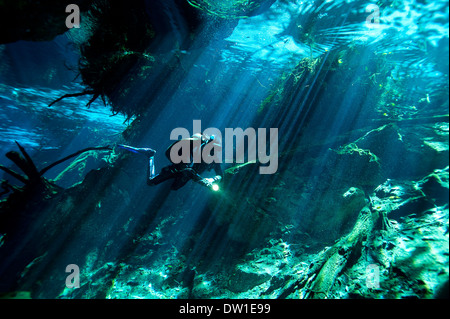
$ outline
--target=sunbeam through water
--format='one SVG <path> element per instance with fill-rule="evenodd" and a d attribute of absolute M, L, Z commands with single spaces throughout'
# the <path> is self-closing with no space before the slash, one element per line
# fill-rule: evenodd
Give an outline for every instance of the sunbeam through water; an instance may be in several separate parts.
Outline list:
<path fill-rule="evenodd" d="M 0 207 L 0 293 L 46 299 L 189 299 L 440 298 L 448 296 L 448 148 L 448 1 L 397 1 L 203 0 L 73 1 L 75 12 L 54 1 L 38 5 L 0 2 L 1 13 L 17 17 L 22 22 L 9 25 L 8 34 L 0 37 L 0 151 L 8 156 L 1 158 L 2 185 Z M 79 13 L 80 27 L 69 28 L 67 20 Z M 33 13 L 49 23 L 25 19 Z"/>

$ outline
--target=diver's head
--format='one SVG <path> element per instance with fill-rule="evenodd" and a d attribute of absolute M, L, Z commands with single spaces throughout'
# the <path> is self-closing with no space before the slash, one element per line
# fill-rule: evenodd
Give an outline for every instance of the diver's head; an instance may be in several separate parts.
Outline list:
<path fill-rule="evenodd" d="M 210 136 L 205 134 L 197 133 L 193 135 L 192 138 L 201 140 L 201 142 L 206 144 L 212 142 L 216 140 L 216 136 L 214 135 L 210 135 Z"/>
<path fill-rule="evenodd" d="M 215 135 L 208 136 L 210 135 L 203 134 L 202 137 L 202 142 L 207 143 L 213 142 L 215 139 Z"/>

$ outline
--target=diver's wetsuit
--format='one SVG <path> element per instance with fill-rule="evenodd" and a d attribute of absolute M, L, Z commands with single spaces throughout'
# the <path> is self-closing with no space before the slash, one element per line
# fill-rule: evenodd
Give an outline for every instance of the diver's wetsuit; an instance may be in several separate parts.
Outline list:
<path fill-rule="evenodd" d="M 185 163 L 173 164 L 163 168 L 159 175 L 155 175 L 155 168 L 154 159 L 152 156 L 149 160 L 147 172 L 147 184 L 153 186 L 161 183 L 170 179 L 175 179 L 171 187 L 172 190 L 177 190 L 184 186 L 190 179 L 198 183 L 202 184 L 204 179 L 199 175 L 206 171 L 214 170 L 217 176 L 223 179 L 223 174 L 220 163 L 216 161 L 209 164 L 203 162 L 199 163 Z M 167 149 L 165 154 L 168 159 L 171 160 L 170 156 L 170 152 L 173 146 L 181 141 L 190 142 L 191 158 L 191 162 L 193 161 L 194 143 L 195 140 L 191 138 L 175 142 Z M 203 148 L 207 143 L 203 143 L 200 148 Z"/>

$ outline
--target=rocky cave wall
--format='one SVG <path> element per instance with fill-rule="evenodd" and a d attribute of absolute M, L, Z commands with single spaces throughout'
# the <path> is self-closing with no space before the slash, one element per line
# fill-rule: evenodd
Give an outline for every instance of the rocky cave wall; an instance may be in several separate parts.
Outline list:
<path fill-rule="evenodd" d="M 435 114 L 428 114 L 425 122 L 403 117 L 384 119 L 384 109 L 377 104 L 382 91 L 371 91 L 374 82 L 361 82 L 357 84 L 371 92 L 364 98 L 375 102 L 360 108 L 365 116 L 373 119 L 370 126 L 355 126 L 356 118 L 349 118 L 348 125 L 332 136 L 322 135 L 329 121 L 339 115 L 339 109 L 326 109 L 330 103 L 314 104 L 316 97 L 331 91 L 346 94 L 339 83 L 328 80 L 337 74 L 344 78 L 356 62 L 339 63 L 345 56 L 345 51 L 335 51 L 319 74 L 324 85 L 316 88 L 307 103 L 317 109 L 306 108 L 298 123 L 288 122 L 289 127 L 305 123 L 303 132 L 292 131 L 285 139 L 298 141 L 283 150 L 279 174 L 269 180 L 257 174 L 258 163 L 233 168 L 227 171 L 222 197 L 212 197 L 196 230 L 178 239 L 166 239 L 165 231 L 171 226 L 189 219 L 189 215 L 177 210 L 187 198 L 174 198 L 170 205 L 170 215 L 157 215 L 170 191 L 162 188 L 157 195 L 161 200 L 150 201 L 144 192 L 132 197 L 129 190 L 134 188 L 132 181 L 142 175 L 136 168 L 124 172 L 123 167 L 138 167 L 137 160 L 123 155 L 109 167 L 89 173 L 82 183 L 64 191 L 47 183 L 44 188 L 27 188 L 17 191 L 2 204 L 5 237 L 1 248 L 3 256 L 13 256 L 6 287 L 10 290 L 30 290 L 33 297 L 111 298 L 138 295 L 146 297 L 297 297 L 320 297 L 319 292 L 334 296 L 379 297 L 383 292 L 362 289 L 356 282 L 346 278 L 346 274 L 361 272 L 365 261 L 377 259 L 387 280 L 399 284 L 398 298 L 407 284 L 398 282 L 404 277 L 411 281 L 421 281 L 422 290 L 409 286 L 408 294 L 423 297 L 433 296 L 437 289 L 436 281 L 427 281 L 424 274 L 434 269 L 409 267 L 407 255 L 394 262 L 384 257 L 396 251 L 401 255 L 405 237 L 392 235 L 392 229 L 442 232 L 426 248 L 415 242 L 410 244 L 419 256 L 431 257 L 445 239 L 445 210 L 448 234 L 448 117 L 437 104 Z M 166 38 L 173 31 L 142 14 L 149 2 L 140 1 L 135 10 L 123 10 L 119 1 L 105 2 L 90 3 L 93 27 L 91 38 L 81 45 L 80 73 L 87 88 L 84 93 L 107 100 L 113 112 L 139 117 L 124 136 L 131 142 L 139 140 L 154 117 L 159 96 L 156 89 L 136 98 L 143 82 L 158 68 L 156 39 Z M 271 115 L 275 120 L 287 116 L 295 94 L 301 94 L 305 84 L 296 80 L 314 73 L 321 59 L 301 61 L 295 71 L 286 75 L 271 95 L 261 103 L 260 119 Z M 205 253 L 191 260 L 190 252 L 203 227 L 212 220 L 214 227 L 230 245 L 230 260 L 226 267 L 220 268 L 221 259 L 205 261 Z M 186 5 L 185 1 L 172 1 L 189 27 L 182 44 L 174 40 L 167 48 L 189 48 L 189 39 L 204 28 L 202 17 L 205 12 Z M 88 270 L 84 275 L 82 289 L 70 291 L 53 282 L 64 282 L 64 261 L 69 259 Z M 358 233 L 349 251 L 342 250 L 342 239 L 348 240 L 362 216 L 370 215 L 374 223 L 363 237 Z M 30 35 L 18 26 L 15 38 L 1 40 L 6 42 L 20 39 L 49 40 L 48 26 L 37 23 L 45 29 Z M 51 12 L 43 7 L 36 8 L 20 0 L 13 9 L 23 8 Z M 347 258 L 340 269 L 332 269 L 327 260 L 338 260 Z M 163 66 L 166 72 L 181 66 L 176 58 Z M 376 71 L 389 72 L 375 65 L 375 70 L 364 70 L 367 79 Z M 445 276 L 445 259 L 438 264 L 439 276 Z M 434 214 L 438 221 L 431 229 L 427 217 Z M 125 21 L 140 22 L 114 24 L 116 13 Z M 319 123 L 314 116 L 325 112 L 327 117 Z M 150 98 L 153 102 L 143 109 L 141 100 Z M 352 288 L 344 296 L 338 285 Z M 110 216 L 118 207 L 125 207 L 126 211 Z M 129 218 L 128 211 L 140 212 L 137 217 Z M 200 249 L 207 253 L 209 247 L 206 241 Z M 216 285 L 204 286 L 208 279 L 214 280 Z M 413 219 L 421 220 L 423 227 L 414 225 Z M 247 192 L 246 185 L 260 185 Z M 239 209 L 250 212 L 243 219 Z M 320 170 L 310 174 L 320 161 Z M 191 235 L 191 246 L 183 243 Z M 386 228 L 386 218 L 391 220 L 390 228 Z M 65 13 L 54 20 L 59 24 Z M 229 20 L 230 28 L 237 23 Z M 393 151 L 386 152 L 388 143 Z M 143 72 L 128 72 L 137 68 Z M 100 234 L 97 229 L 109 229 Z M 206 27 L 214 28 L 216 21 Z M 281 126 L 274 120 L 273 127 Z M 147 51 L 152 46 L 156 52 Z"/>

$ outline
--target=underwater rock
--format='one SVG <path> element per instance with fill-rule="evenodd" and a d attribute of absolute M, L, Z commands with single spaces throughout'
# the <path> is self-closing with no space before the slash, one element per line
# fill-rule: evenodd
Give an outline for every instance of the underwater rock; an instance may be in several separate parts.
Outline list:
<path fill-rule="evenodd" d="M 374 194 L 370 197 L 372 210 L 386 214 L 387 218 L 399 221 L 404 217 L 409 215 L 416 216 L 420 216 L 433 209 L 438 206 L 448 205 L 448 168 L 441 170 L 436 170 L 432 174 L 428 175 L 417 182 L 411 181 L 392 180 L 390 179 L 376 188 Z"/>
<path fill-rule="evenodd" d="M 95 151 L 89 151 L 82 153 L 60 173 L 53 179 L 53 182 L 66 187 L 70 187 L 77 183 L 81 182 L 86 175 L 92 170 L 106 165 L 111 161 L 110 151 L 107 150 L 104 154 L 100 154 Z"/>
<path fill-rule="evenodd" d="M 423 179 L 419 182 L 419 186 L 424 193 L 438 206 L 441 206 L 449 203 L 449 168 L 448 166 L 444 169 L 438 169 Z"/>
<path fill-rule="evenodd" d="M 397 284 L 390 288 L 393 296 L 397 298 L 408 294 L 413 295 L 419 298 L 430 298 L 439 291 L 440 287 L 448 278 L 448 235 L 444 230 L 447 225 L 448 228 L 448 208 L 446 209 L 434 209 L 425 214 L 415 216 L 413 215 L 404 219 L 404 223 L 397 226 L 399 231 L 399 235 L 389 240 L 394 244 L 389 253 L 390 259 L 390 267 L 391 271 L 387 276 L 391 278 Z M 397 277 L 395 280 L 391 277 Z"/>
<path fill-rule="evenodd" d="M 16 291 L 18 292 L 4 293 L 0 293 L 0 299 L 31 299 L 31 293 L 26 291 Z"/>
<path fill-rule="evenodd" d="M 449 280 L 448 280 L 442 284 L 437 288 L 433 298 L 438 299 L 448 299 L 449 297 Z"/>
<path fill-rule="evenodd" d="M 222 190 L 223 196 L 212 198 L 208 206 L 217 225 L 223 225 L 227 227 L 227 234 L 230 239 L 243 243 L 251 241 L 253 230 L 263 227 L 265 211 L 259 210 L 255 207 L 256 201 L 250 198 L 250 194 L 246 193 L 244 185 L 254 178 L 258 178 L 257 173 L 259 168 L 259 164 L 255 162 L 236 166 L 226 170 Z M 237 203 L 246 204 L 248 214 L 241 215 L 239 210 L 235 209 L 238 207 Z M 226 194 L 231 193 L 229 188 L 236 184 L 242 191 L 233 190 L 233 193 L 240 195 L 232 197 Z M 259 229 L 263 233 L 268 234 L 263 229 Z"/>
<path fill-rule="evenodd" d="M 267 177 L 258 175 L 258 163 L 248 163 L 227 171 L 221 193 L 198 196 L 211 197 L 208 208 L 194 216 L 191 209 L 199 192 L 186 189 L 177 197 L 163 186 L 150 190 L 144 186 L 143 163 L 122 158 L 110 167 L 90 172 L 82 183 L 56 194 L 48 193 L 46 199 L 28 200 L 22 213 L 26 223 L 17 225 L 20 231 L 13 239 L 1 236 L 1 257 L 15 266 L 1 276 L 12 276 L 6 282 L 14 285 L 17 273 L 21 274 L 24 289 L 31 287 L 39 298 L 58 297 L 66 274 L 60 271 L 64 262 L 79 262 L 84 275 L 81 289 L 65 296 L 84 298 L 131 297 L 135 298 L 210 297 L 249 296 L 257 296 L 336 297 L 431 296 L 435 286 L 448 276 L 448 193 L 448 169 L 436 170 L 448 166 L 448 125 L 407 121 L 382 126 L 375 122 L 354 124 L 358 118 L 364 119 L 371 112 L 360 108 L 374 100 L 372 84 L 386 75 L 375 75 L 376 63 L 359 63 L 363 54 L 355 55 L 352 65 L 361 64 L 361 68 L 351 70 L 342 66 L 342 55 L 334 51 L 327 54 L 329 60 L 308 58 L 303 60 L 267 98 L 253 127 L 262 123 L 286 129 L 281 143 L 293 145 L 284 148 L 278 173 Z M 91 23 L 91 37 L 80 45 L 83 57 L 80 67 L 82 78 L 88 89 L 81 93 L 110 99 L 114 113 L 142 116 L 130 130 L 133 141 L 148 133 L 166 99 L 193 101 L 197 96 L 209 97 L 187 83 L 185 94 L 174 96 L 186 75 L 180 56 L 193 55 L 182 62 L 194 62 L 199 55 L 185 51 L 211 38 L 197 39 L 198 30 L 212 30 L 222 23 L 219 18 L 203 29 L 203 13 L 183 0 L 161 0 L 157 1 L 135 1 L 135 10 L 127 10 L 130 3 L 114 1 L 98 1 Z M 379 266 L 382 281 L 379 288 L 371 290 L 362 283 L 367 275 L 367 264 Z M 219 7 L 238 3 L 246 15 L 254 14 L 252 5 L 270 5 L 273 1 L 214 1 Z M 236 260 L 226 262 L 249 252 L 253 254 L 240 269 L 235 267 Z M 296 41 L 314 41 L 294 24 Z M 383 213 L 391 225 L 382 229 L 375 221 Z M 199 81 L 208 81 L 215 76 L 198 73 Z M 217 266 L 230 272 L 215 273 L 208 267 Z M 164 62 L 158 54 L 168 52 L 171 60 Z M 356 92 L 354 100 L 340 98 L 351 95 L 352 89 Z M 79 158 L 73 165 L 84 163 L 85 159 Z M 372 80 L 363 81 L 369 74 L 373 74 Z M 343 107 L 336 107 L 336 101 L 342 102 Z M 226 25 L 232 30 L 235 21 Z M 206 112 L 209 105 L 198 108 Z M 380 189 L 374 187 L 387 180 Z M 178 24 L 188 25 L 182 31 Z M 158 84 L 168 80 L 171 85 Z M 1 269 L 10 265 L 2 262 Z"/>
<path fill-rule="evenodd" d="M 332 230 L 332 232 L 336 232 L 341 235 L 346 229 L 347 231 L 349 226 L 353 226 L 360 211 L 365 207 L 367 203 L 364 191 L 356 187 L 352 187 L 343 194 L 343 195 L 334 202 L 334 211 L 329 210 L 333 214 L 328 218 L 325 216 L 329 214 L 324 214 L 323 218 L 328 221 L 322 227 L 326 229 Z"/>
<path fill-rule="evenodd" d="M 171 95 L 171 90 L 175 90 L 182 79 L 188 74 L 184 65 L 194 64 L 197 58 L 198 50 L 210 44 L 211 41 L 226 38 L 232 33 L 239 20 L 223 16 L 209 16 L 202 6 L 187 0 L 154 1 L 144 0 L 134 1 L 132 7 L 125 1 L 95 1 L 83 21 L 86 32 L 77 40 L 80 52 L 79 73 L 86 88 L 81 92 L 64 96 L 54 101 L 51 105 L 68 97 L 91 95 L 88 106 L 99 97 L 110 106 L 113 114 L 125 114 L 129 120 L 135 116 L 142 117 L 142 121 L 136 120 L 134 124 L 137 128 L 140 123 L 145 123 L 145 129 L 156 118 L 163 101 L 158 100 Z M 260 0 L 248 2 L 215 3 L 220 7 L 238 7 L 238 11 L 247 15 L 257 15 L 268 9 L 276 1 L 272 0 Z M 162 98 L 160 95 L 163 82 L 170 76 L 172 85 Z M 251 7 L 251 9 L 242 11 L 243 7 Z M 135 129 L 134 135 L 138 134 Z"/>
<path fill-rule="evenodd" d="M 304 222 L 298 224 L 298 228 L 302 231 L 307 233 L 314 238 L 320 238 L 324 244 L 333 242 L 351 229 L 354 224 L 359 213 L 367 204 L 364 191 L 355 187 L 353 187 L 345 192 L 340 189 L 326 189 L 315 194 L 311 193 L 303 197 L 304 202 L 301 206 L 301 215 Z M 296 219 L 292 216 L 291 224 Z"/>
<path fill-rule="evenodd" d="M 70 298 L 79 299 L 83 298 L 86 299 L 105 299 L 109 290 L 113 284 L 115 274 L 117 273 L 117 269 L 121 266 L 113 262 L 108 262 L 98 269 L 94 270 L 89 273 L 84 275 L 81 281 L 81 286 L 76 289 L 71 289 L 66 287 L 59 297 L 63 299 L 70 297 Z"/>
<path fill-rule="evenodd" d="M 440 148 L 439 151 L 431 147 L 424 147 L 424 143 L 429 139 L 437 140 L 448 147 L 448 138 L 437 133 L 430 125 L 426 124 L 403 125 L 391 124 L 371 130 L 364 135 L 353 142 L 340 147 L 336 152 L 341 155 L 358 155 L 366 158 L 370 162 L 376 163 L 380 166 L 382 175 L 392 178 L 397 178 L 423 175 L 428 173 L 436 167 L 444 167 L 448 165 L 448 148 Z"/>
<path fill-rule="evenodd" d="M 211 198 L 209 208 L 217 225 L 223 225 L 226 229 L 228 238 L 241 243 L 249 248 L 261 245 L 274 229 L 273 224 L 278 223 L 284 225 L 295 225 L 298 229 L 311 235 L 317 235 L 325 242 L 332 242 L 352 227 L 361 209 L 368 204 L 363 190 L 359 187 L 341 188 L 329 188 L 330 183 L 340 174 L 336 172 L 330 173 L 325 172 L 317 179 L 321 181 L 315 188 L 315 192 L 309 191 L 310 184 L 304 180 L 309 178 L 308 168 L 293 170 L 281 180 L 277 186 L 265 187 L 266 181 L 274 177 L 259 176 L 257 163 L 249 163 L 231 168 L 227 170 L 222 191 L 223 196 Z M 254 188 L 250 193 L 245 185 L 252 184 Z M 304 185 L 299 189 L 290 187 L 290 185 Z M 232 188 L 234 196 L 225 195 L 225 193 L 231 193 Z M 345 185 L 349 181 L 344 179 L 341 183 Z M 305 222 L 299 224 L 299 219 Z M 237 190 L 234 185 L 239 185 Z M 307 166 L 303 161 L 302 165 Z"/>
<path fill-rule="evenodd" d="M 237 293 L 244 292 L 268 281 L 272 277 L 268 274 L 263 274 L 251 273 L 240 270 L 236 270 L 230 277 L 228 282 L 227 289 L 233 292 Z"/>
<path fill-rule="evenodd" d="M 338 278 L 346 267 L 350 267 L 359 260 L 362 255 L 363 243 L 372 231 L 378 218 L 377 214 L 373 214 L 367 209 L 361 211 L 353 228 L 350 233 L 342 237 L 331 247 L 325 247 L 325 249 L 317 254 L 306 270 L 301 272 L 297 277 L 297 280 L 292 282 L 289 286 L 284 287 L 282 294 L 285 298 L 288 293 L 299 297 L 300 298 L 319 299 L 330 298 L 330 294 Z M 297 292 L 292 291 L 297 290 Z"/>

